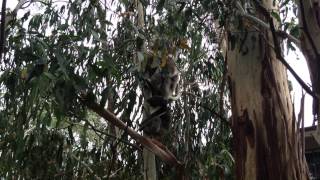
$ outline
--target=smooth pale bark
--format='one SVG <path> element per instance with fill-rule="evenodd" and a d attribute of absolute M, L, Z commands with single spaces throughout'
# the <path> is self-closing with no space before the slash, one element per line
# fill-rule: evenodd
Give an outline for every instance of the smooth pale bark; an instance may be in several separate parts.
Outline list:
<path fill-rule="evenodd" d="M 156 180 L 157 176 L 156 169 L 155 157 L 154 153 L 153 153 L 145 148 L 143 150 L 144 169 L 144 180 Z"/>
<path fill-rule="evenodd" d="M 318 0 L 314 0 L 302 1 L 298 0 L 297 5 L 298 3 L 299 9 L 299 19 L 300 27 L 302 27 L 300 41 L 301 39 L 301 49 L 306 59 L 308 66 L 310 74 L 310 78 L 312 83 L 312 88 L 317 97 L 320 98 L 320 3 Z M 320 107 L 316 99 L 313 106 L 313 113 L 319 117 L 320 115 Z M 318 120 L 318 138 L 320 133 L 320 126 Z"/>
<path fill-rule="evenodd" d="M 143 148 L 143 152 L 144 168 L 143 167 L 144 180 L 156 180 L 157 178 L 157 174 L 156 163 L 155 154 L 145 148 Z M 138 13 L 137 22 L 139 28 L 142 29 L 143 29 L 145 24 L 144 19 L 144 9 L 142 3 L 139 1 L 141 0 L 136 0 L 136 5 Z M 144 43 L 137 49 L 139 49 L 143 52 L 140 53 L 144 54 L 145 50 L 145 46 Z M 144 97 L 144 100 L 145 100 L 151 97 Z M 145 119 L 146 113 L 144 113 L 144 117 Z M 145 103 L 144 101 L 144 106 L 145 106 L 146 101 Z M 138 66 L 140 67 L 139 63 Z M 146 94 L 144 93 L 143 93 L 144 95 Z"/>
<path fill-rule="evenodd" d="M 231 25 L 227 30 L 228 32 L 225 57 L 227 62 L 229 83 L 230 87 L 232 108 L 232 123 L 234 154 L 236 163 L 235 168 L 237 179 L 252 180 L 256 179 L 259 180 L 301 180 L 308 179 L 308 175 L 305 160 L 301 150 L 301 146 L 298 134 L 288 87 L 287 73 L 284 67 L 276 57 L 273 48 L 273 40 L 270 31 L 255 25 L 248 23 L 243 23 L 244 27 L 239 29 Z M 268 10 L 277 8 L 272 6 L 273 0 L 265 0 L 263 5 Z M 259 18 L 263 19 L 262 14 L 256 14 Z"/>

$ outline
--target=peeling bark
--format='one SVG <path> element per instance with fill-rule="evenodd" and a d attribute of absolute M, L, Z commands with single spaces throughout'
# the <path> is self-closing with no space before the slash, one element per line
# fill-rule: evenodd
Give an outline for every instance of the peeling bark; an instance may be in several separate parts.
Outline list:
<path fill-rule="evenodd" d="M 271 32 L 260 27 L 251 25 L 247 25 L 241 29 L 231 26 L 228 28 L 227 47 L 226 57 L 228 57 L 227 61 L 229 85 L 231 94 L 233 143 L 234 149 L 236 177 L 241 180 L 250 180 L 254 179 L 263 180 L 299 180 L 309 179 L 304 156 L 301 152 L 301 145 L 295 120 L 293 113 L 292 103 L 289 92 L 286 69 L 276 57 L 275 53 L 272 46 L 273 42 Z M 264 1 L 265 9 L 276 9 L 272 5 L 272 0 Z M 258 13 L 257 16 L 263 16 Z"/>

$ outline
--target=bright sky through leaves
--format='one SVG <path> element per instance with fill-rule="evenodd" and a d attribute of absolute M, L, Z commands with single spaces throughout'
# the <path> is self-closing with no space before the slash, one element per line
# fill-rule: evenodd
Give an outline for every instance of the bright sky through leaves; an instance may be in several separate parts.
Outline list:
<path fill-rule="evenodd" d="M 299 51 L 294 52 L 290 51 L 288 52 L 290 53 L 283 53 L 285 54 L 285 58 L 287 61 L 291 66 L 304 81 L 309 85 L 311 84 L 308 70 L 306 62 L 301 52 Z M 290 73 L 288 73 L 289 80 L 292 82 L 293 89 L 292 93 L 295 107 L 295 111 L 296 115 L 298 114 L 300 109 L 300 105 L 301 93 L 302 89 L 298 82 L 296 81 Z M 312 99 L 310 95 L 306 94 L 305 103 L 305 126 L 311 126 L 313 121 L 312 108 Z M 17 0 L 8 0 L 7 3 L 7 8 L 14 9 L 17 3 Z"/>

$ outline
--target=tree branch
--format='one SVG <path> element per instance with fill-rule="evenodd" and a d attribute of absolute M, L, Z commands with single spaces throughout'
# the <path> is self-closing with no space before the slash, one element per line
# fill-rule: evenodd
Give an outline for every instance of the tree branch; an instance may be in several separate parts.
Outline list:
<path fill-rule="evenodd" d="M 6 0 L 3 0 L 2 4 L 1 17 L 1 21 L 0 38 L 0 64 L 2 63 L 1 58 L 2 60 L 2 56 L 4 52 L 5 38 L 5 32 L 6 16 Z"/>
<path fill-rule="evenodd" d="M 174 155 L 163 145 L 159 142 L 157 140 L 148 138 L 141 135 L 131 128 L 127 126 L 124 122 L 118 119 L 115 115 L 101 107 L 98 103 L 94 102 L 94 100 L 86 93 L 81 93 L 79 98 L 81 102 L 91 110 L 93 111 L 114 125 L 121 129 L 125 131 L 134 139 L 139 143 L 152 152 L 165 162 L 170 165 L 175 166 L 178 168 L 182 168 L 182 163 L 178 161 Z"/>
<path fill-rule="evenodd" d="M 264 28 L 270 30 L 270 26 L 262 20 L 256 17 L 251 15 L 246 12 L 245 11 L 241 5 L 239 1 L 237 1 L 236 4 L 240 13 L 240 15 L 241 15 L 246 18 L 258 24 Z M 298 39 L 293 36 L 289 34 L 284 31 L 279 31 L 281 30 L 277 31 L 276 30 L 276 34 L 280 36 L 281 37 L 286 38 L 290 41 L 296 44 L 296 45 L 300 50 L 301 48 L 301 43 Z"/>
<path fill-rule="evenodd" d="M 314 98 L 318 98 L 317 97 L 315 94 L 309 87 L 298 75 L 286 61 L 282 55 L 281 52 L 281 47 L 280 47 L 276 32 L 274 24 L 273 19 L 270 14 L 259 2 L 255 1 L 255 2 L 257 6 L 261 11 L 267 19 L 269 22 L 270 30 L 272 34 L 274 46 L 274 50 L 276 54 L 277 59 L 285 66 L 294 77 L 304 90 L 310 95 Z"/>
<path fill-rule="evenodd" d="M 302 154 L 305 154 L 305 136 L 304 119 L 304 108 L 305 96 L 305 92 L 304 94 L 302 90 L 302 94 L 300 102 L 300 112 L 298 114 L 298 129 L 299 129 L 301 130 L 297 132 L 299 132 L 302 134 L 298 134 L 301 136 L 302 151 Z M 301 123 L 301 127 L 300 129 L 300 125 Z"/>

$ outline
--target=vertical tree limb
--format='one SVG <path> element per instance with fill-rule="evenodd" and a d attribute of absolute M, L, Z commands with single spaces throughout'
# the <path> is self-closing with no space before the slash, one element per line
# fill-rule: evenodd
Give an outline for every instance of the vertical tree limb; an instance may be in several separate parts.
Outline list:
<path fill-rule="evenodd" d="M 5 33 L 6 17 L 6 0 L 3 0 L 2 2 L 1 19 L 0 37 L 0 64 L 2 63 L 1 58 L 2 60 L 2 56 L 4 52 L 5 40 Z"/>

